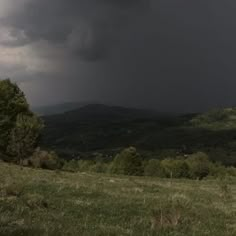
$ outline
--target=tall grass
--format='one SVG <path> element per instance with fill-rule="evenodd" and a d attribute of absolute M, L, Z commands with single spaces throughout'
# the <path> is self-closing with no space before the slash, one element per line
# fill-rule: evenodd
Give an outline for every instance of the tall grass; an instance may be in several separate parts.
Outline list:
<path fill-rule="evenodd" d="M 189 235 L 200 236 L 206 235 L 227 236 L 236 236 L 236 217 L 236 179 L 231 179 L 222 183 L 217 180 L 207 180 L 201 181 L 173 179 L 170 186 L 170 179 L 146 177 L 116 176 L 107 174 L 87 173 L 74 173 L 25 168 L 21 169 L 19 166 L 5 164 L 0 162 L 0 235 L 53 235 L 118 235 L 153 235 L 164 236 L 168 235 L 179 236 Z"/>

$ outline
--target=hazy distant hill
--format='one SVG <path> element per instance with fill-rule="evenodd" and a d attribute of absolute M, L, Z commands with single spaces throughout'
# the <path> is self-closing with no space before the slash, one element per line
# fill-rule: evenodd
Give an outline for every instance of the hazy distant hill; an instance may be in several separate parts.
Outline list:
<path fill-rule="evenodd" d="M 190 153 L 196 151 L 205 151 L 210 155 L 211 159 L 236 164 L 236 130 L 235 109 L 223 109 L 198 115 L 191 114 L 187 115 L 178 115 L 160 113 L 153 111 L 102 105 L 98 104 L 90 104 L 75 110 L 56 115 L 42 117 L 44 118 L 46 127 L 43 134 L 42 145 L 51 149 L 70 155 L 74 155 L 77 153 L 91 153 L 96 151 L 109 153 L 115 150 L 129 146 L 135 146 L 140 150 L 155 158 L 167 157 L 172 155 L 176 157 L 176 153 Z"/>
<path fill-rule="evenodd" d="M 33 107 L 32 110 L 39 115 L 44 116 L 56 114 L 60 114 L 65 112 L 77 109 L 86 105 L 90 103 L 91 102 L 67 102 L 69 103 L 64 103 L 53 105 L 47 106 L 43 106 Z"/>
<path fill-rule="evenodd" d="M 170 116 L 172 121 L 173 115 L 146 110 L 120 107 L 116 106 L 110 106 L 99 104 L 90 104 L 75 110 L 55 115 L 43 117 L 46 125 L 43 138 L 43 143 L 48 146 L 56 148 L 56 149 L 61 148 L 69 150 L 90 151 L 98 149 L 120 147 L 133 144 L 139 139 L 143 132 L 151 132 L 151 133 L 161 126 L 160 121 L 169 123 Z M 177 122 L 175 118 L 173 122 Z"/>
<path fill-rule="evenodd" d="M 157 112 L 156 111 L 140 109 L 132 108 L 127 108 L 116 106 L 111 106 L 100 104 L 94 104 L 82 105 L 81 103 L 80 107 L 77 106 L 78 109 L 74 109 L 69 111 L 67 111 L 63 114 L 56 114 L 45 118 L 48 120 L 67 122 L 91 121 L 97 122 L 98 121 L 117 121 L 126 120 L 154 118 L 160 117 L 167 116 L 167 112 L 166 114 Z"/>

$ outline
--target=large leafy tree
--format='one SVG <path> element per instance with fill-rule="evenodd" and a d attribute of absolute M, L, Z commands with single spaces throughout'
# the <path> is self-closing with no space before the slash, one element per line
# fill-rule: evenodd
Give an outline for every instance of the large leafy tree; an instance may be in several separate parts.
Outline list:
<path fill-rule="evenodd" d="M 7 160 L 16 160 L 18 161 L 27 157 L 32 153 L 37 143 L 42 125 L 42 121 L 31 112 L 28 104 L 24 94 L 17 85 L 13 83 L 8 79 L 6 80 L 0 80 L 0 158 Z"/>

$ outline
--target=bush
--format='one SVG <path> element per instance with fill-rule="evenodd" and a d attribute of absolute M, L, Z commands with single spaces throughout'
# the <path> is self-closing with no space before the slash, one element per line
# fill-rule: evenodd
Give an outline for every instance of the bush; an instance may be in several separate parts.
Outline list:
<path fill-rule="evenodd" d="M 111 165 L 110 171 L 111 173 L 129 175 L 135 175 L 140 176 L 138 175 L 143 175 L 143 167 L 141 158 L 137 151 L 134 147 L 129 147 L 131 148 L 124 149 L 120 154 L 116 155 L 116 156 Z"/>
<path fill-rule="evenodd" d="M 52 152 L 43 151 L 39 149 L 37 149 L 29 160 L 29 165 L 35 168 L 40 168 L 52 170 L 59 169 L 62 167 L 62 162 L 58 157 L 56 153 L 51 151 Z"/>
<path fill-rule="evenodd" d="M 189 171 L 189 167 L 185 160 L 179 160 L 169 159 L 165 159 L 161 161 L 161 165 L 167 174 L 167 177 L 180 178 L 188 178 L 190 174 Z"/>
<path fill-rule="evenodd" d="M 147 176 L 153 176 L 162 177 L 166 177 L 166 173 L 159 160 L 152 159 L 148 161 L 144 166 L 144 175 Z"/>
<path fill-rule="evenodd" d="M 213 163 L 210 163 L 209 168 L 209 175 L 215 177 L 221 177 L 221 178 L 226 176 L 228 174 L 227 169 L 228 168 L 226 168 L 222 165 L 218 163 L 217 164 Z"/>
<path fill-rule="evenodd" d="M 197 153 L 193 154 L 189 157 L 188 156 L 187 161 L 186 159 L 188 165 L 190 169 L 189 174 L 190 172 L 190 177 L 194 179 L 202 179 L 207 176 L 209 175 L 210 171 L 211 162 L 208 160 L 208 156 L 204 153 L 200 152 Z"/>

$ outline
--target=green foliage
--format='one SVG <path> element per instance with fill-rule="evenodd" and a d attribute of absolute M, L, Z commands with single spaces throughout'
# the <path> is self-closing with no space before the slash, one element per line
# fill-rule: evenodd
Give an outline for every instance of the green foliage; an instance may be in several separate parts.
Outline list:
<path fill-rule="evenodd" d="M 208 156 L 205 153 L 199 152 L 188 156 L 188 158 L 186 159 L 180 157 L 163 159 L 162 161 L 152 159 L 147 162 L 144 162 L 144 174 L 148 176 L 154 176 L 172 178 L 181 178 L 202 179 L 205 177 L 210 176 L 215 178 L 218 177 L 223 178 L 227 176 L 236 176 L 236 169 L 232 167 L 228 168 L 224 166 L 219 163 L 213 163 L 208 160 Z"/>
<path fill-rule="evenodd" d="M 24 95 L 17 86 L 16 84 L 12 84 L 9 80 L 0 80 L 0 131 L 1 129 L 0 136 L 0 152 L 5 153 L 8 143 L 9 139 L 9 135 L 11 131 L 14 127 L 15 122 L 18 114 L 22 113 L 24 114 L 29 112 L 29 108 Z"/>
<path fill-rule="evenodd" d="M 208 157 L 205 153 L 199 152 L 194 154 L 193 154 L 188 157 L 187 162 L 190 169 L 190 177 L 194 179 L 202 179 L 207 176 L 209 175 L 210 171 L 211 162 L 209 161 Z"/>
<path fill-rule="evenodd" d="M 96 161 L 90 168 L 89 170 L 92 172 L 101 173 L 107 173 L 109 168 L 109 164 L 107 163 L 105 163 L 101 161 Z"/>
<path fill-rule="evenodd" d="M 214 130 L 227 129 L 235 129 L 236 127 L 236 108 L 227 108 L 225 109 L 214 109 L 204 114 L 199 115 L 192 119 L 191 122 L 194 126 L 210 129 Z"/>
<path fill-rule="evenodd" d="M 92 166 L 94 165 L 94 161 L 90 160 L 80 160 L 78 161 L 79 171 L 83 172 L 87 172 L 90 171 L 91 167 Z"/>
<path fill-rule="evenodd" d="M 65 162 L 62 169 L 65 171 L 71 172 L 75 172 L 79 171 L 79 162 L 77 160 L 73 159 L 69 161 L 67 161 Z"/>
<path fill-rule="evenodd" d="M 217 177 L 222 178 L 226 177 L 227 175 L 231 175 L 228 172 L 228 168 L 227 168 L 221 164 L 219 163 L 210 163 L 209 168 L 209 176 Z"/>
<path fill-rule="evenodd" d="M 148 161 L 144 166 L 144 175 L 147 176 L 153 176 L 162 177 L 166 177 L 166 173 L 164 168 L 162 166 L 160 161 L 158 160 L 152 159 Z"/>
<path fill-rule="evenodd" d="M 236 169 L 232 167 L 228 168 L 224 166 L 219 163 L 213 163 L 208 160 L 208 156 L 204 153 L 199 152 L 188 156 L 187 159 L 185 155 L 185 157 L 178 156 L 175 158 L 166 158 L 161 161 L 156 159 L 144 160 L 142 161 L 136 149 L 132 147 L 124 149 L 121 153 L 117 154 L 113 160 L 109 162 L 105 161 L 101 156 L 92 160 L 75 160 L 73 159 L 64 163 L 63 170 L 71 172 L 86 172 L 107 173 L 127 175 L 137 175 L 154 176 L 162 178 L 179 178 L 198 179 L 202 179 L 208 176 L 215 178 L 224 178 L 227 176 L 236 176 Z"/>
<path fill-rule="evenodd" d="M 28 158 L 33 152 L 37 145 L 39 137 L 39 132 L 42 128 L 42 125 L 38 117 L 34 116 L 28 116 L 20 114 L 19 114 L 16 119 L 15 126 L 11 131 L 10 137 L 7 149 L 7 154 L 12 157 L 17 158 L 18 163 L 19 162 L 24 159 Z"/>
<path fill-rule="evenodd" d="M 228 175 L 236 177 L 236 168 L 234 167 L 230 167 L 226 169 L 228 170 L 227 171 Z"/>
<path fill-rule="evenodd" d="M 180 178 L 188 178 L 189 176 L 189 167 L 185 160 L 166 159 L 165 159 L 161 161 L 161 165 L 164 169 L 167 174 L 167 177 Z"/>
<path fill-rule="evenodd" d="M 67 113 L 53 116 L 45 117 L 46 128 L 43 135 L 42 144 L 48 149 L 52 148 L 59 153 L 67 154 L 68 159 L 80 153 L 87 153 L 84 155 L 90 156 L 97 151 L 113 156 L 120 150 L 132 144 L 138 149 L 143 159 L 162 159 L 167 157 L 174 158 L 178 155 L 193 153 L 199 151 L 207 153 L 211 161 L 219 161 L 226 165 L 232 165 L 236 166 L 236 144 L 235 140 L 236 118 L 236 108 L 220 109 L 199 115 L 193 114 L 178 116 L 173 115 L 167 116 L 156 116 L 143 119 L 139 119 L 132 116 L 125 119 L 120 119 L 118 115 L 114 115 L 120 113 L 115 108 L 111 108 L 112 115 L 116 117 L 115 121 L 109 116 L 110 110 L 106 113 L 102 110 L 98 109 L 95 116 L 92 109 L 86 112 L 82 109 Z M 99 119 L 100 115 L 105 119 Z"/>
<path fill-rule="evenodd" d="M 44 151 L 39 149 L 37 149 L 33 154 L 31 158 L 29 160 L 29 165 L 35 168 L 40 168 L 52 170 L 58 169 L 62 168 L 62 163 L 61 161 L 55 152 L 51 151 L 51 152 Z"/>
<path fill-rule="evenodd" d="M 7 160 L 14 160 L 19 162 L 20 160 L 28 157 L 33 151 L 38 142 L 39 134 L 42 128 L 42 121 L 38 118 L 30 111 L 29 106 L 23 93 L 16 84 L 11 83 L 10 80 L 0 80 L 0 145 L 0 158 Z"/>
<path fill-rule="evenodd" d="M 79 160 L 73 159 L 69 161 L 63 161 L 53 152 L 42 151 L 39 149 L 36 150 L 30 159 L 26 159 L 23 163 L 23 165 L 37 168 L 56 169 L 61 169 L 68 172 L 83 172 L 106 173 L 126 175 L 135 175 L 139 176 L 143 175 L 148 176 L 154 176 L 162 178 L 175 178 L 202 179 L 206 177 L 220 178 L 224 178 L 227 176 L 236 176 L 236 169 L 233 167 L 228 168 L 218 163 L 209 162 L 207 155 L 204 153 L 199 152 L 184 158 L 185 157 L 168 158 L 161 161 L 154 159 L 142 161 L 135 148 L 131 147 L 123 150 L 123 151 L 115 156 L 114 160 L 109 162 L 101 157 L 90 160 Z"/>
<path fill-rule="evenodd" d="M 110 171 L 111 173 L 129 175 L 142 175 L 143 173 L 143 168 L 142 161 L 140 156 L 137 152 L 136 148 L 132 147 L 128 147 L 130 148 L 125 149 L 119 154 L 117 154 L 111 166 Z"/>
<path fill-rule="evenodd" d="M 75 172 L 91 172 L 102 173 L 106 173 L 109 165 L 101 160 L 93 160 L 95 161 L 89 160 L 76 160 L 72 159 L 72 160 L 65 162 L 64 167 L 63 165 L 63 169 L 64 171 Z"/>

